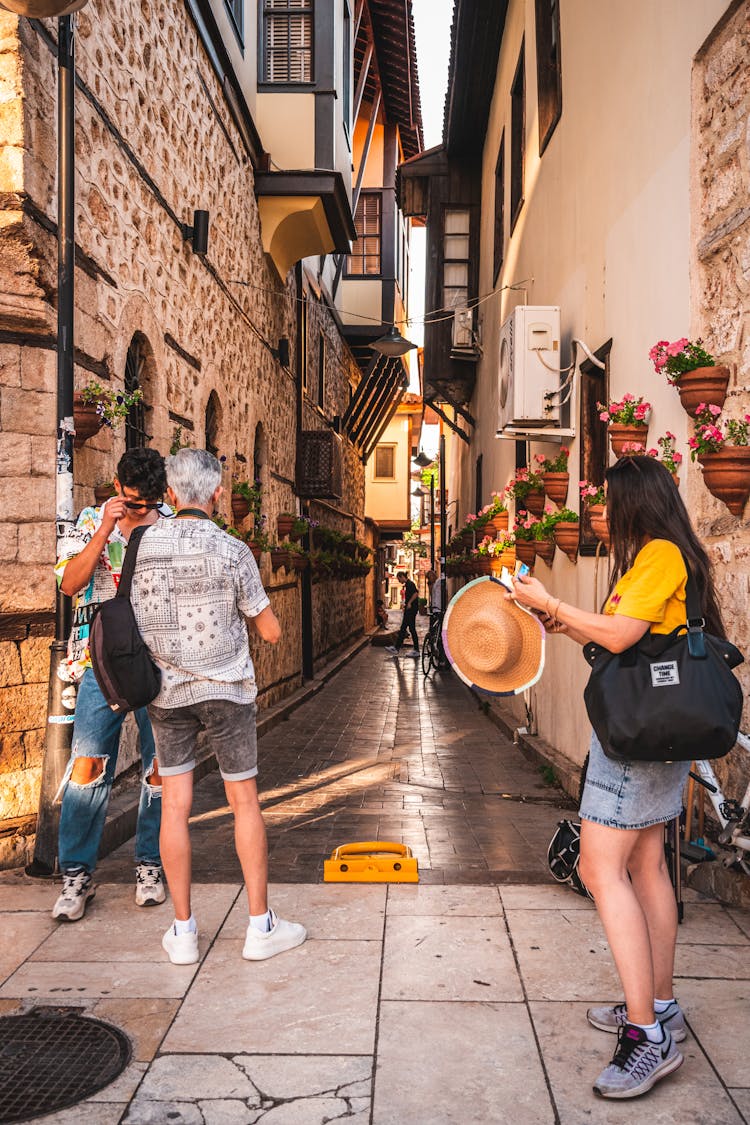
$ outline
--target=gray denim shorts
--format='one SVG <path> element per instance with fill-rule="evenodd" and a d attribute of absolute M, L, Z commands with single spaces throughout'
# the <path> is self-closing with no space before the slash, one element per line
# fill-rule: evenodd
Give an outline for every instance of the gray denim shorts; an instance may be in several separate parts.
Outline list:
<path fill-rule="evenodd" d="M 682 808 L 682 795 L 691 762 L 619 762 L 607 758 L 596 735 L 592 733 L 585 785 L 579 812 L 581 818 L 609 827 L 634 830 L 669 821 L 680 815 Z"/>
<path fill-rule="evenodd" d="M 152 725 L 160 774 L 165 777 L 190 772 L 195 768 L 197 739 L 200 732 L 205 730 L 208 743 L 216 757 L 222 778 L 227 781 L 242 781 L 257 776 L 256 703 L 242 704 L 220 699 L 214 699 L 174 708 L 164 708 L 151 704 L 147 708 Z"/>

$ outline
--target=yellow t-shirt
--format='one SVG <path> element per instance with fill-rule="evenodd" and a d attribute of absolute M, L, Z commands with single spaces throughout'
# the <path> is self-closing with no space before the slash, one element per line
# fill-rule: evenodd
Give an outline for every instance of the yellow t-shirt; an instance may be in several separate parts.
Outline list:
<path fill-rule="evenodd" d="M 638 553 L 631 568 L 620 579 L 604 608 L 605 614 L 619 614 L 651 623 L 651 633 L 667 634 L 686 621 L 686 592 L 687 572 L 680 549 L 671 541 L 655 539 L 648 542 Z"/>

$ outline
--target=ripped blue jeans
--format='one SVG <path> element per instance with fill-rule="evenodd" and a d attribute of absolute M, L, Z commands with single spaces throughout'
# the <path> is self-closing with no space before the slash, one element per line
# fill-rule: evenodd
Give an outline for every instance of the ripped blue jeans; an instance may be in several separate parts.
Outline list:
<path fill-rule="evenodd" d="M 84 869 L 90 873 L 95 869 L 116 767 L 121 731 L 126 715 L 114 713 L 106 703 L 91 669 L 86 669 L 78 687 L 73 734 L 73 748 L 65 779 L 60 819 L 58 849 L 60 870 L 66 872 Z M 161 788 L 150 785 L 148 780 L 154 766 L 155 748 L 151 726 L 145 707 L 135 712 L 140 738 L 140 749 L 143 765 L 143 778 L 138 812 L 134 862 L 160 866 L 159 837 L 161 818 Z M 104 771 L 91 782 L 82 785 L 69 779 L 76 757 L 101 758 L 104 762 Z"/>

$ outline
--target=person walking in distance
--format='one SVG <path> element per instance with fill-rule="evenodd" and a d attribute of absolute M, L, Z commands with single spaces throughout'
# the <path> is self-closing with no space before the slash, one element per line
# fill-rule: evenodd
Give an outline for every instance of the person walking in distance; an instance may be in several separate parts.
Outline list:
<path fill-rule="evenodd" d="M 161 690 L 149 708 L 163 788 L 162 855 L 175 916 L 161 943 L 173 964 L 190 964 L 199 960 L 198 931 L 191 904 L 191 850 L 189 827 L 198 734 L 204 730 L 218 763 L 235 824 L 234 839 L 247 890 L 249 914 L 243 958 L 260 961 L 300 945 L 307 937 L 304 926 L 278 918 L 267 902 L 267 840 L 257 792 L 256 686 L 248 639 L 247 624 L 263 640 L 275 645 L 281 637 L 280 626 L 263 587 L 255 560 L 247 545 L 221 531 L 210 518 L 223 491 L 221 463 L 207 451 L 185 448 L 167 459 L 168 496 L 177 509 L 175 519 L 148 529 L 140 542 L 130 599 L 141 634 L 162 674 Z"/>
<path fill-rule="evenodd" d="M 127 451 L 118 463 L 115 481 L 116 494 L 99 509 L 88 507 L 82 511 L 73 530 L 62 541 L 55 573 L 62 592 L 76 597 L 66 660 L 60 671 L 64 678 L 78 684 L 70 761 L 61 788 L 63 792 L 59 829 L 58 856 L 64 884 L 52 912 L 53 917 L 62 921 L 80 920 L 96 890 L 93 878 L 118 757 L 120 737 L 125 715 L 111 711 L 93 674 L 88 648 L 89 626 L 96 607 L 115 595 L 129 537 L 134 528 L 158 522 L 166 483 L 163 457 L 155 450 L 146 448 Z M 145 708 L 134 712 L 139 732 L 143 777 L 135 840 L 136 905 L 154 906 L 165 901 L 159 846 L 161 811 L 161 788 L 154 756 L 154 739 Z"/>
<path fill-rule="evenodd" d="M 397 658 L 406 637 L 407 630 L 410 634 L 414 648 L 408 652 L 413 657 L 419 658 L 419 642 L 416 630 L 416 618 L 418 610 L 418 590 L 415 584 L 404 571 L 399 571 L 396 576 L 403 589 L 404 603 L 401 626 L 394 645 L 385 646 L 385 651 Z"/>
<path fill-rule="evenodd" d="M 603 1098 L 624 1099 L 641 1095 L 683 1063 L 676 1043 L 686 1038 L 686 1022 L 673 990 L 673 971 L 678 919 L 675 898 L 665 860 L 663 825 L 679 815 L 690 762 L 614 761 L 607 756 L 593 733 L 580 811 L 581 825 L 579 874 L 593 896 L 623 986 L 625 1003 L 590 1008 L 586 1017 L 595 1028 L 619 1035 L 614 1057 L 595 1082 L 593 1090 Z M 592 641 L 616 653 L 627 651 L 647 633 L 668 634 L 686 622 L 686 559 L 699 590 L 707 632 L 726 637 L 706 551 L 695 533 L 677 487 L 665 466 L 646 456 L 625 456 L 606 471 L 607 506 L 613 555 L 612 577 L 602 613 L 587 612 L 550 595 L 538 579 L 518 578 L 512 595 L 519 603 L 539 612 L 548 631 L 565 634 L 580 645 Z"/>

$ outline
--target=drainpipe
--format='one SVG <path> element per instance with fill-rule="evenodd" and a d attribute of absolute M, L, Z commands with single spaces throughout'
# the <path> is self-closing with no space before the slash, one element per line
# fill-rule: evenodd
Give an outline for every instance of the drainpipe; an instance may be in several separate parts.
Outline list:
<path fill-rule="evenodd" d="M 295 265 L 295 278 L 297 298 L 296 305 L 296 346 L 295 363 L 297 379 L 296 424 L 296 450 L 298 454 L 304 422 L 304 401 L 303 372 L 305 360 L 304 350 L 307 345 L 304 331 L 306 326 L 301 299 L 303 291 L 303 278 L 301 261 Z M 301 574 L 301 631 L 302 675 L 303 681 L 313 680 L 314 674 L 313 608 L 311 569 L 309 565 Z M 309 551 L 313 542 L 309 529 L 303 540 L 305 550 Z M 309 503 L 304 501 L 302 507 L 304 516 L 309 517 Z"/>
<path fill-rule="evenodd" d="M 58 19 L 58 304 L 57 393 L 58 419 L 56 457 L 56 535 L 58 545 L 74 518 L 73 478 L 74 255 L 74 105 L 75 73 L 73 17 L 69 15 Z M 56 868 L 60 804 L 54 800 L 70 757 L 76 690 L 60 679 L 56 672 L 65 655 L 71 620 L 71 599 L 56 590 L 55 638 L 51 647 L 48 692 L 48 712 L 33 862 L 25 868 L 28 876 L 51 877 Z"/>

